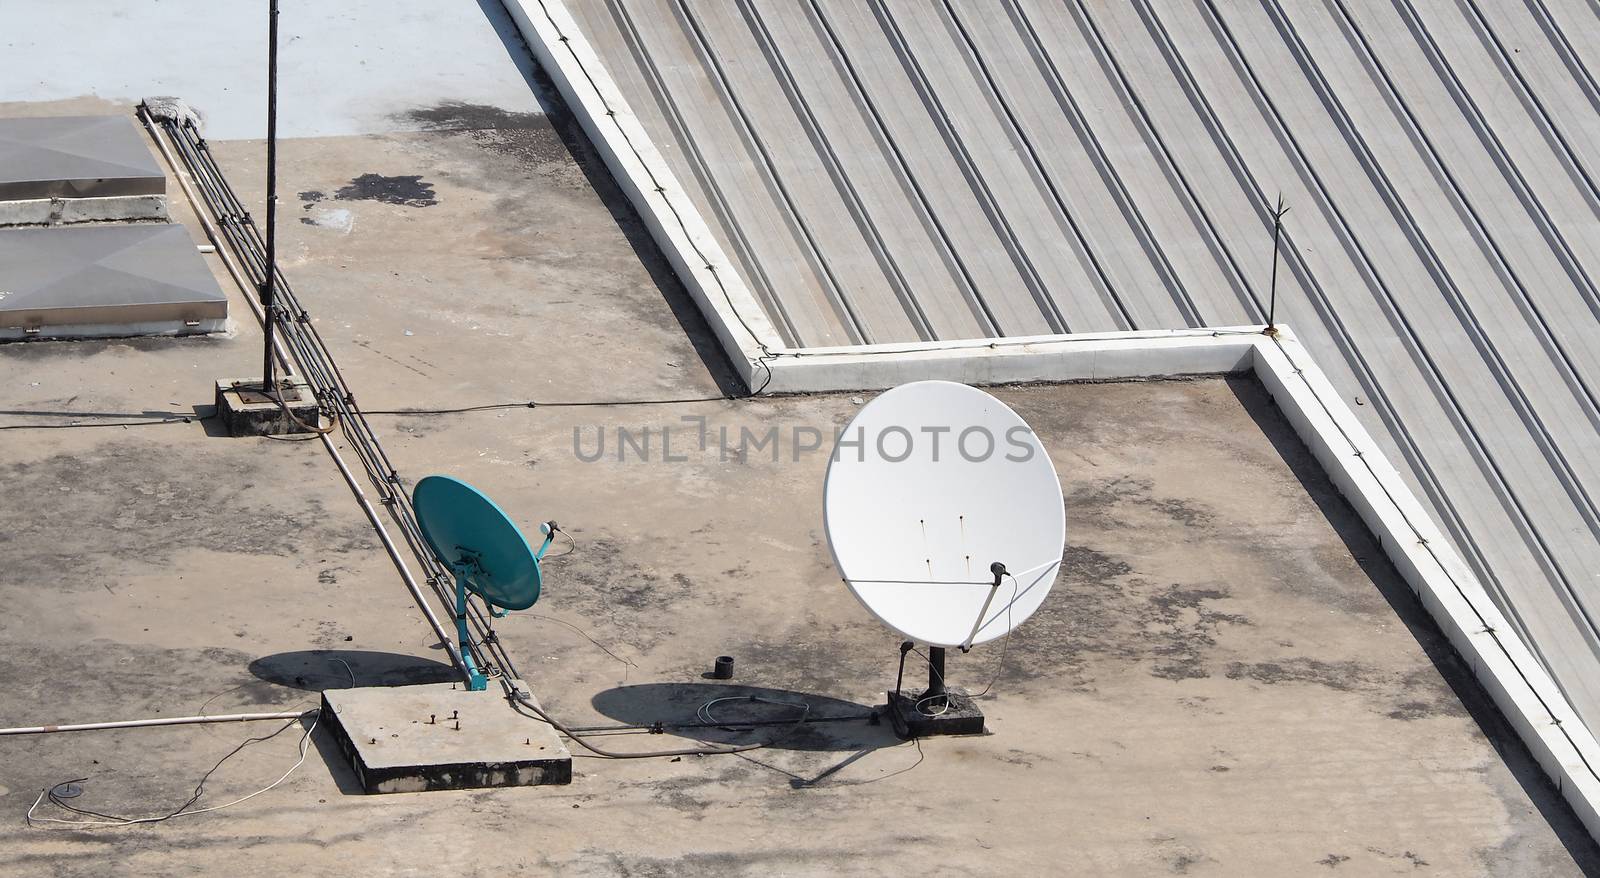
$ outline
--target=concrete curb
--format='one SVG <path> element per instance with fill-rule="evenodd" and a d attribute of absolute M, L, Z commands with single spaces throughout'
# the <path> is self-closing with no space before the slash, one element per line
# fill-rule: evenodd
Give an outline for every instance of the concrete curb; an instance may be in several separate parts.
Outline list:
<path fill-rule="evenodd" d="M 1100 333 L 888 345 L 774 350 L 765 364 L 770 371 L 769 392 L 815 392 L 886 389 L 911 380 L 943 379 L 975 384 L 1123 380 L 1248 372 L 1251 367 L 1251 347 L 1244 340 L 1259 336 L 1260 327 L 1229 327 L 1213 329 Z"/>
<path fill-rule="evenodd" d="M 139 195 L 32 199 L 13 201 L 0 201 L 0 227 L 67 225 L 92 222 L 165 222 L 170 218 L 165 194 Z"/>

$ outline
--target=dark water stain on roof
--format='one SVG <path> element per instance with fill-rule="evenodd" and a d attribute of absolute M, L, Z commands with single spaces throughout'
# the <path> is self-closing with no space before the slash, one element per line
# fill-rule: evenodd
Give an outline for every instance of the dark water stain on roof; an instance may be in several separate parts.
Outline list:
<path fill-rule="evenodd" d="M 373 173 L 368 173 L 352 179 L 351 183 L 337 190 L 333 196 L 339 200 L 371 200 L 389 204 L 417 207 L 429 207 L 437 204 L 433 184 L 423 180 L 420 175 L 408 175 L 386 176 Z"/>
<path fill-rule="evenodd" d="M 583 173 L 574 174 L 573 160 L 584 161 L 573 150 L 585 142 L 580 135 L 570 140 L 554 127 L 552 120 L 542 113 L 509 111 L 495 106 L 446 101 L 432 106 L 414 108 L 396 117 L 401 123 L 418 126 L 423 131 L 439 133 L 474 146 L 476 151 L 495 157 L 509 159 L 521 166 L 532 168 L 566 186 L 586 186 Z M 487 169 L 492 177 L 500 173 L 499 169 Z"/>
<path fill-rule="evenodd" d="M 498 129 L 514 128 L 548 127 L 548 123 L 543 114 L 531 112 L 514 112 L 490 105 L 451 101 L 445 101 L 433 106 L 413 108 L 403 114 L 403 118 L 427 130 Z"/>

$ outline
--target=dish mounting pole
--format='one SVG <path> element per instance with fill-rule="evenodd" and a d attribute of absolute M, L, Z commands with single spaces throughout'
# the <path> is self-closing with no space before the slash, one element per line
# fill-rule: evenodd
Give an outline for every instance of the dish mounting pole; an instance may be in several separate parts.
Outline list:
<path fill-rule="evenodd" d="M 468 628 L 468 600 L 467 579 L 471 575 L 482 571 L 475 556 L 463 548 L 461 558 L 450 565 L 455 577 L 455 605 L 454 609 L 459 651 L 465 668 L 469 691 L 481 691 L 487 689 L 487 678 L 478 667 L 473 656 Z"/>
<path fill-rule="evenodd" d="M 930 645 L 928 658 L 929 672 L 928 686 L 921 697 L 922 702 L 930 699 L 946 697 L 947 693 L 945 682 L 945 668 L 946 648 Z"/>

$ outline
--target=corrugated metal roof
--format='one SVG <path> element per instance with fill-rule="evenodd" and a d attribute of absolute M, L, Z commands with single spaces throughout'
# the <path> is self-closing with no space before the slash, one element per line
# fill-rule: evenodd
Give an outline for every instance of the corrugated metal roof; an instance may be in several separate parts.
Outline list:
<path fill-rule="evenodd" d="M 1271 208 L 1281 191 L 1289 206 L 1276 314 L 1306 341 L 1410 479 L 1593 729 L 1600 728 L 1600 399 L 1600 86 L 1600 7 L 1584 0 L 1432 3 L 1326 0 L 1322 3 L 1042 0 L 568 0 L 595 48 L 789 344 L 819 345 L 1263 322 L 1271 263 Z"/>

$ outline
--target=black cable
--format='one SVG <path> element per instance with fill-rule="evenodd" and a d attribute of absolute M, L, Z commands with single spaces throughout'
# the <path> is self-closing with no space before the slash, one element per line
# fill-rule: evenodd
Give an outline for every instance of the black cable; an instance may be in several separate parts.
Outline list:
<path fill-rule="evenodd" d="M 543 402 L 533 400 L 515 403 L 496 403 L 450 408 L 380 410 L 364 410 L 365 415 L 403 416 L 408 415 L 439 415 L 510 409 L 654 406 L 714 402 L 736 402 L 746 400 L 751 397 L 717 396 L 636 400 L 565 401 Z"/>
<path fill-rule="evenodd" d="M 305 713 L 268 734 L 247 739 L 233 748 L 200 777 L 190 798 L 174 810 L 156 818 L 132 818 L 98 812 L 77 807 L 67 803 L 56 791 L 65 784 L 81 784 L 89 778 L 81 778 L 60 782 L 51 786 L 46 794 L 49 801 L 62 809 L 82 815 L 126 823 L 158 823 L 177 817 L 195 804 L 202 797 L 206 782 L 226 762 L 251 744 L 266 741 L 276 737 L 299 722 Z"/>
<path fill-rule="evenodd" d="M 626 752 L 606 750 L 585 741 L 587 736 L 561 723 L 546 712 L 521 690 L 514 690 L 508 700 L 517 711 L 545 722 L 574 742 L 600 757 L 620 759 L 651 758 L 674 756 L 686 756 L 729 755 L 772 746 L 784 741 L 804 726 L 810 711 L 810 704 L 806 702 L 787 702 L 747 695 L 750 701 L 799 708 L 800 714 L 787 730 L 767 741 L 743 745 L 714 746 L 638 752 Z"/>
<path fill-rule="evenodd" d="M 712 402 L 734 402 L 748 399 L 748 397 L 718 396 L 708 397 L 634 400 L 598 401 L 567 401 L 545 402 L 530 401 L 526 406 L 532 408 L 540 407 L 561 408 L 594 407 L 644 406 Z"/>
<path fill-rule="evenodd" d="M 726 721 L 707 721 L 697 720 L 692 722 L 664 722 L 629 724 L 624 723 L 592 726 L 571 726 L 571 731 L 587 735 L 611 733 L 658 732 L 668 730 L 704 729 L 708 728 L 727 729 L 731 724 Z M 837 716 L 806 717 L 801 723 L 806 724 L 860 721 L 871 721 L 877 714 L 873 710 L 866 713 Z M 785 719 L 781 720 L 742 720 L 736 725 L 750 727 L 791 725 L 794 720 Z"/>
<path fill-rule="evenodd" d="M 873 751 L 863 750 L 809 778 L 801 776 L 780 767 L 763 762 L 745 754 L 736 754 L 750 763 L 790 777 L 793 788 L 809 788 L 818 786 L 859 758 Z M 911 738 L 907 743 L 913 745 L 917 752 L 917 759 L 910 765 L 875 778 L 850 781 L 828 783 L 829 787 L 843 787 L 873 784 L 908 772 L 920 766 L 926 757 L 921 747 L 919 738 Z M 903 749 L 905 743 L 897 747 L 888 749 Z"/>
<path fill-rule="evenodd" d="M 13 430 L 42 430 L 117 427 L 137 427 L 163 425 L 201 421 L 214 417 L 214 414 L 202 417 L 188 416 L 173 417 L 156 420 L 126 421 L 55 424 L 16 424 L 0 425 L 0 431 Z M 62 416 L 69 416 L 73 413 L 61 412 Z"/>
<path fill-rule="evenodd" d="M 1006 607 L 1008 626 L 1002 645 L 1002 650 L 993 675 L 983 689 L 975 695 L 969 696 L 974 699 L 987 695 L 1004 671 L 1004 663 L 1009 651 L 1009 642 L 1015 629 L 1011 622 L 1013 609 L 1017 594 L 1019 583 L 1014 575 L 1008 572 L 1006 576 L 1012 579 L 1014 588 L 1012 597 Z M 930 672 L 938 676 L 942 685 L 946 683 L 945 677 L 934 667 L 930 658 L 913 645 L 908 650 L 917 654 L 928 665 Z M 919 710 L 922 702 L 929 699 L 925 698 L 916 702 Z M 905 651 L 902 651 L 902 670 Z M 936 699 L 944 696 L 932 696 Z"/>
<path fill-rule="evenodd" d="M 553 622 L 565 626 L 587 639 L 590 643 L 615 660 L 626 666 L 638 668 L 635 663 L 618 655 L 602 644 L 582 628 L 576 625 L 554 617 L 535 613 L 518 613 L 519 616 Z"/>
<path fill-rule="evenodd" d="M 424 409 L 370 410 L 363 410 L 364 415 L 434 415 L 455 414 L 495 410 L 540 407 L 532 401 L 526 403 L 506 403 L 488 404 L 450 408 Z"/>
<path fill-rule="evenodd" d="M 1012 612 L 1017 595 L 1018 582 L 1015 576 L 1009 573 L 1005 574 L 1013 580 L 1013 594 L 1011 600 L 1007 605 L 1007 631 L 1002 646 L 1002 651 L 998 660 L 995 673 L 983 690 L 971 697 L 980 698 L 987 694 L 1003 673 L 1009 649 L 1009 642 L 1015 629 L 1012 619 Z"/>

